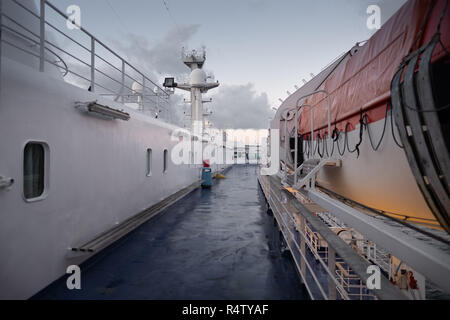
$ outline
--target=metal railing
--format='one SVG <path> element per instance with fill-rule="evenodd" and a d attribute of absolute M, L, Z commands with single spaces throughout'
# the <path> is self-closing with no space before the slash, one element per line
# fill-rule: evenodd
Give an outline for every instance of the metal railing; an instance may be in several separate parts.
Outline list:
<path fill-rule="evenodd" d="M 327 119 L 328 137 L 328 141 L 331 141 L 331 98 L 329 93 L 325 90 L 316 90 L 297 99 L 295 108 L 296 120 L 295 148 L 295 157 L 297 157 L 298 150 L 298 116 L 299 106 L 300 108 L 304 105 L 300 106 L 298 105 L 300 101 L 310 96 L 320 93 L 326 94 L 327 98 Z M 311 111 L 311 142 L 313 141 L 314 129 L 314 117 L 313 106 L 308 105 Z M 298 166 L 297 159 L 294 164 L 294 186 L 297 181 L 297 173 L 298 169 L 297 164 Z M 327 143 L 329 142 L 324 142 Z"/>
<path fill-rule="evenodd" d="M 340 284 L 346 291 L 348 297 L 353 300 L 362 300 L 366 299 L 375 300 L 377 299 L 375 295 L 371 294 L 367 288 L 358 276 L 342 261 L 336 261 L 336 276 Z M 341 298 L 345 298 L 342 295 Z"/>
<path fill-rule="evenodd" d="M 298 270 L 307 270 L 312 278 L 313 282 L 309 284 L 306 278 L 306 275 L 300 272 L 304 284 L 311 298 L 316 299 L 312 292 L 313 288 L 311 284 L 319 291 L 321 297 L 326 300 L 331 299 L 335 299 L 335 290 L 344 299 L 350 299 L 344 288 L 337 279 L 332 268 L 320 256 L 316 259 L 323 269 L 328 278 L 328 288 L 324 287 L 314 269 L 315 267 L 308 260 L 306 250 L 301 248 L 305 246 L 309 248 L 309 252 L 314 254 L 310 244 L 315 242 L 314 236 L 308 235 L 306 231 L 306 220 L 302 219 L 301 227 L 296 229 L 296 221 L 293 215 L 280 198 L 274 193 L 269 191 L 267 195 L 269 203 L 278 214 L 277 219 L 285 239 L 289 239 L 286 244 L 293 255 L 294 261 Z M 264 187 L 265 190 L 270 189 L 270 182 L 268 182 Z M 334 255 L 334 250 L 330 255 Z"/>
<path fill-rule="evenodd" d="M 295 110 L 295 127 L 294 140 L 295 138 L 294 147 L 294 186 L 297 182 L 297 175 L 300 168 L 298 165 L 298 123 L 299 119 L 298 117 L 298 113 L 302 107 L 308 107 L 311 112 L 310 120 L 311 118 L 311 142 L 313 141 L 314 131 L 314 109 L 312 105 L 307 104 L 303 104 L 299 106 L 299 102 L 304 99 L 310 96 L 320 93 L 326 94 L 327 98 L 327 115 L 328 141 L 331 141 L 331 98 L 329 93 L 325 90 L 316 90 L 297 99 L 295 106 L 285 111 L 284 121 L 285 145 L 285 163 L 287 163 L 288 155 L 290 151 L 290 144 L 288 149 L 288 132 L 287 127 L 288 115 L 290 111 Z M 287 178 L 287 170 L 284 170 L 284 182 Z"/>
<path fill-rule="evenodd" d="M 300 108 L 307 107 L 309 108 L 311 112 L 311 117 L 310 115 L 311 121 L 311 141 L 313 141 L 312 136 L 313 138 L 314 132 L 314 110 L 312 105 L 306 104 L 302 104 L 299 109 L 296 105 L 295 120 L 295 133 L 296 131 L 295 138 L 295 144 L 294 165 L 294 185 L 296 185 L 297 184 L 298 172 L 300 170 L 298 166 L 298 121 L 299 121 L 298 117 L 298 113 L 300 109 Z"/>
<path fill-rule="evenodd" d="M 352 234 L 356 233 L 356 239 L 352 235 L 352 240 L 355 244 L 352 248 L 355 250 L 368 261 L 375 263 L 377 265 L 387 273 L 389 279 L 393 278 L 392 273 L 392 263 L 390 257 L 392 256 L 382 248 L 378 246 L 374 242 L 367 239 L 362 235 L 352 228 L 347 226 L 332 215 L 327 212 L 320 212 L 316 215 L 323 221 L 331 228 L 336 228 L 341 231 L 337 234 L 339 235 L 342 231 L 349 232 Z"/>
<path fill-rule="evenodd" d="M 336 278 L 340 285 L 337 291 L 342 299 L 357 299 L 361 300 L 366 299 L 376 299 L 376 296 L 368 292 L 366 285 L 361 280 L 345 263 L 343 259 L 336 257 Z M 323 259 L 325 263 L 328 263 L 328 256 L 329 254 L 328 245 L 324 239 L 318 233 L 313 231 L 306 223 L 305 227 L 306 243 L 316 260 Z M 341 292 L 346 291 L 346 296 Z M 366 252 L 360 252 L 364 254 Z"/>
<path fill-rule="evenodd" d="M 146 107 L 158 112 L 167 107 L 170 93 L 149 78 L 139 69 L 123 58 L 117 53 L 82 27 L 77 25 L 63 12 L 46 0 L 40 0 L 40 6 L 39 13 L 36 13 L 24 4 L 16 0 L 3 0 L 14 4 L 16 9 L 29 16 L 35 23 L 39 23 L 39 30 L 32 30 L 9 14 L 0 6 L 0 25 L 2 33 L 6 32 L 26 43 L 22 45 L 16 41 L 9 41 L 2 35 L 1 43 L 12 47 L 38 59 L 39 63 L 39 71 L 44 72 L 51 64 L 61 71 L 65 81 L 77 86 L 122 103 L 134 103 L 138 105 L 138 110 L 144 111 Z M 69 34 L 63 27 L 56 26 L 61 23 L 65 25 L 67 20 L 76 27 L 77 35 L 88 41 L 89 45 L 83 44 L 81 40 L 77 40 L 74 33 Z M 52 39 L 60 35 L 66 44 L 64 47 Z M 45 37 L 49 30 L 53 31 L 52 37 Z M 57 58 L 57 62 L 51 59 L 49 54 Z M 50 15 L 56 22 L 49 20 Z"/>
<path fill-rule="evenodd" d="M 368 261 L 370 261 L 377 265 L 383 270 L 385 271 L 389 279 L 393 278 L 392 273 L 392 263 L 390 257 L 392 256 L 382 248 L 378 246 L 373 242 L 367 239 L 362 235 L 352 228 L 347 226 L 332 215 L 327 212 L 320 212 L 316 215 L 323 221 L 331 228 L 335 228 L 340 231 L 337 233 L 338 235 L 342 232 L 350 232 L 351 235 L 356 233 L 356 238 L 352 235 L 352 239 L 348 241 L 355 243 L 351 246 L 355 250 Z"/>
<path fill-rule="evenodd" d="M 389 255 L 379 247 L 374 247 L 367 239 L 361 238 L 357 233 L 355 239 L 357 243 L 351 242 L 346 249 L 340 245 L 347 242 L 331 228 L 344 229 L 349 228 L 338 221 L 330 220 L 332 226 L 326 224 L 319 215 L 300 205 L 297 197 L 279 185 L 278 180 L 280 176 L 274 178 L 258 175 L 258 179 L 270 209 L 276 221 L 294 260 L 295 264 L 303 283 L 312 299 L 398 299 L 404 299 L 403 294 L 396 290 L 393 284 L 388 280 L 391 276 L 391 272 L 386 272 L 387 276 L 381 275 L 382 291 L 368 289 L 364 282 L 367 280 L 366 271 L 367 265 L 377 264 L 384 270 L 391 269 L 390 262 L 385 260 Z M 371 252 L 368 255 L 364 245 L 369 245 Z M 389 263 L 384 266 L 380 260 Z"/>

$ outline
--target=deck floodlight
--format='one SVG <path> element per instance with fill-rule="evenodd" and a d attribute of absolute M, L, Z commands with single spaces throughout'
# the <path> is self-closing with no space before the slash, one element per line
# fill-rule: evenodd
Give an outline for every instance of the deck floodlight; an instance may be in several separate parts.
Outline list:
<path fill-rule="evenodd" d="M 173 88 L 177 87 L 177 83 L 175 81 L 173 77 L 168 77 L 170 78 L 165 78 L 163 86 L 169 88 Z"/>

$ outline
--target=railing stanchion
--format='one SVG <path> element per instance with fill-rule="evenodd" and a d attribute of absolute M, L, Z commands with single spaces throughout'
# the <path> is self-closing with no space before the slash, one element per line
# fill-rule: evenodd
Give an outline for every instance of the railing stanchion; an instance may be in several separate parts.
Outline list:
<path fill-rule="evenodd" d="M 121 102 L 124 103 L 124 97 L 125 81 L 125 62 L 122 58 L 122 74 L 121 85 L 122 83 L 121 92 Z"/>
<path fill-rule="evenodd" d="M 287 120 L 288 112 L 286 112 L 285 119 L 285 124 L 284 128 L 285 134 L 285 154 L 284 165 L 284 169 L 285 173 L 284 176 L 285 182 L 287 179 L 287 168 L 288 150 L 288 139 L 287 134 L 288 136 L 287 124 Z"/>
<path fill-rule="evenodd" d="M 296 185 L 297 179 L 297 175 L 296 173 L 298 165 L 298 108 L 296 108 L 295 111 L 295 143 L 294 141 L 295 145 L 294 152 L 295 150 L 294 159 L 294 185 Z"/>
<path fill-rule="evenodd" d="M 334 279 L 330 278 L 332 277 L 331 274 L 334 278 L 335 270 L 335 249 L 330 246 L 328 246 L 328 266 L 331 275 L 329 275 L 328 284 L 328 296 L 330 300 L 336 300 L 336 286 L 334 282 Z"/>
<path fill-rule="evenodd" d="M 331 120 L 330 122 L 331 116 L 331 98 L 329 93 L 325 90 L 317 90 L 313 92 L 312 92 L 297 99 L 296 106 L 298 109 L 298 105 L 301 100 L 318 93 L 325 93 L 327 96 L 328 110 L 327 115 L 328 113 L 328 124 L 327 122 L 328 128 L 328 140 L 332 139 L 331 138 Z M 314 127 L 313 120 L 313 116 L 314 114 L 312 110 L 311 117 L 312 120 L 311 125 L 312 129 L 311 136 L 311 146 L 312 148 L 313 140 Z M 310 109 L 313 110 L 313 108 L 311 105 Z"/>
<path fill-rule="evenodd" d="M 93 37 L 91 37 L 91 83 L 90 88 L 91 86 L 91 92 L 94 92 L 95 90 L 95 38 Z"/>
<path fill-rule="evenodd" d="M 300 230 L 302 231 L 300 239 L 300 248 L 302 257 L 301 262 L 301 269 L 302 279 L 306 279 L 306 267 L 304 257 L 306 257 L 306 246 L 305 237 L 303 237 L 303 233 L 305 233 L 305 226 L 306 224 L 305 219 L 303 215 L 299 215 L 300 217 Z"/>
<path fill-rule="evenodd" d="M 142 90 L 142 99 L 141 108 L 142 112 L 144 110 L 145 94 L 145 75 L 143 75 Z"/>
<path fill-rule="evenodd" d="M 313 154 L 314 150 L 313 144 L 314 128 L 314 110 L 312 106 L 310 106 L 311 116 L 311 151 L 312 149 L 311 156 L 315 155 Z"/>
<path fill-rule="evenodd" d="M 44 0 L 40 0 L 40 53 L 39 57 L 40 59 L 39 68 L 40 72 L 44 72 L 45 58 L 45 7 L 46 1 Z"/>
<path fill-rule="evenodd" d="M 323 142 L 327 143 L 327 151 L 328 149 L 328 142 L 331 142 L 331 99 L 329 93 L 325 91 L 326 95 L 327 93 L 328 112 L 328 140 Z"/>
<path fill-rule="evenodd" d="M 71 82 L 73 85 L 84 88 L 87 83 L 91 92 L 95 92 L 102 96 L 111 96 L 114 101 L 121 102 L 130 101 L 130 91 L 134 91 L 126 84 L 130 82 L 126 78 L 138 83 L 142 78 L 143 92 L 149 82 L 159 90 L 158 97 L 165 98 L 162 102 L 154 101 L 148 97 L 148 101 L 153 105 L 157 103 L 157 108 L 161 104 L 166 108 L 170 93 L 160 86 L 102 42 L 82 27 L 75 23 L 71 17 L 47 0 L 37 0 L 36 13 L 21 2 L 25 1 L 9 0 L 17 5 L 21 14 L 28 15 L 28 18 L 35 19 L 37 31 L 31 30 L 25 25 L 5 11 L 7 1 L 0 0 L 0 60 L 4 44 L 31 56 L 37 60 L 36 69 L 45 73 L 46 68 L 53 67 L 63 72 L 63 77 L 70 73 L 72 76 L 82 79 L 82 83 Z M 69 22 L 75 24 L 77 28 L 90 44 L 83 44 L 76 40 L 61 26 L 48 20 L 47 17 L 55 18 L 63 19 L 64 25 Z M 45 37 L 47 31 L 54 31 L 82 49 L 83 54 L 87 52 L 86 57 L 77 50 L 72 50 L 71 46 L 63 48 L 50 38 Z M 4 36 L 6 31 L 11 32 L 24 40 L 19 42 L 9 41 Z M 96 62 L 99 59 L 113 70 L 99 68 Z M 95 76 L 100 73 L 103 79 L 104 76 L 115 83 L 104 83 Z M 115 63 L 111 63 L 104 54 L 105 49 L 107 55 L 111 54 L 118 59 Z M 145 96 L 134 92 L 133 97 L 142 98 L 142 109 L 143 109 Z M 79 62 L 84 67 L 82 71 L 74 68 Z M 36 51 L 28 49 L 31 44 L 36 47 Z M 64 61 L 65 56 L 69 57 L 70 65 Z M 138 81 L 132 77 L 137 73 Z M 6 20 L 13 23 L 5 25 Z M 53 61 L 53 55 L 59 60 Z M 121 80 L 117 77 L 120 72 Z M 122 90 L 117 94 L 118 88 Z M 90 63 L 88 60 L 90 54 Z"/>

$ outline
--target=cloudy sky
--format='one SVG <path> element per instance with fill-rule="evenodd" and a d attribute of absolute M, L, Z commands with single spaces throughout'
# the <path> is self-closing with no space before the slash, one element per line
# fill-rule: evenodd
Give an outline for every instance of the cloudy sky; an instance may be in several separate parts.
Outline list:
<path fill-rule="evenodd" d="M 267 128 L 269 118 L 275 113 L 270 108 L 279 106 L 278 98 L 285 99 L 288 91 L 295 92 L 294 85 L 301 86 L 302 79 L 310 80 L 310 73 L 316 74 L 333 59 L 349 49 L 357 42 L 369 38 L 374 31 L 367 28 L 367 6 L 377 4 L 381 9 L 381 19 L 383 23 L 407 0 L 320 0 L 314 1 L 296 0 L 121 0 L 60 0 L 52 2 L 64 12 L 69 5 L 76 4 L 81 8 L 81 25 L 110 46 L 119 50 L 137 66 L 141 66 L 160 83 L 166 75 L 182 75 L 189 71 L 180 60 L 181 47 L 198 48 L 205 45 L 207 52 L 206 70 L 212 73 L 221 84 L 219 88 L 211 91 L 206 96 L 214 98 L 210 107 L 213 112 L 212 120 L 217 127 L 248 128 Z"/>

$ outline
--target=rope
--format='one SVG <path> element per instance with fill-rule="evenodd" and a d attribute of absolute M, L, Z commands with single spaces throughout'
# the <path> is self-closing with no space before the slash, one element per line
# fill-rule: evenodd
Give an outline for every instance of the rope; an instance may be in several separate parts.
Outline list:
<path fill-rule="evenodd" d="M 343 156 L 345 152 L 346 136 L 344 136 L 344 141 L 343 150 L 341 154 L 341 149 L 339 143 L 340 131 L 337 131 L 337 136 L 336 143 L 339 155 L 342 156 Z"/>
<path fill-rule="evenodd" d="M 362 127 L 360 127 L 360 132 L 359 137 L 360 135 L 360 140 L 355 146 L 353 150 L 350 150 L 350 148 L 348 142 L 348 127 L 350 124 L 351 123 L 346 123 L 345 130 L 345 142 L 344 148 L 347 147 L 347 150 L 351 153 L 355 153 L 353 152 L 357 151 L 357 157 L 359 157 L 359 145 L 361 144 L 362 140 Z"/>
<path fill-rule="evenodd" d="M 125 29 L 126 29 L 129 34 L 133 34 L 132 33 L 125 22 L 124 21 L 108 0 L 105 0 L 105 1 L 110 8 L 111 10 Z"/>
<path fill-rule="evenodd" d="M 445 4 L 440 16 L 438 24 L 436 33 L 440 33 L 440 31 L 441 23 L 445 15 L 446 9 L 447 11 L 448 4 L 448 0 L 446 0 Z"/>
<path fill-rule="evenodd" d="M 333 156 L 335 149 L 337 149 L 339 155 L 343 156 L 346 150 L 351 153 L 357 152 L 359 158 L 360 151 L 359 149 L 363 142 L 363 135 L 364 129 L 367 131 L 369 138 L 370 145 L 374 151 L 377 151 L 380 147 L 383 140 L 386 135 L 386 131 L 389 113 L 390 112 L 391 131 L 394 142 L 399 148 L 403 149 L 404 147 L 395 135 L 392 108 L 389 100 L 386 105 L 384 121 L 382 133 L 376 144 L 369 128 L 369 123 L 367 113 L 360 112 L 360 123 L 359 140 L 353 149 L 350 148 L 348 136 L 349 132 L 348 130 L 350 123 L 346 123 L 344 132 L 339 131 L 335 125 L 332 135 L 332 145 L 331 152 L 329 152 L 327 140 L 328 136 L 325 132 L 321 139 L 320 133 L 317 134 L 316 139 L 316 143 L 310 139 L 305 139 L 306 147 L 303 153 L 308 157 L 312 156 L 317 153 L 322 159 L 325 154 L 329 157 Z M 342 148 L 339 141 L 342 132 L 344 135 L 344 141 Z M 312 143 L 313 149 L 311 146 Z"/>
<path fill-rule="evenodd" d="M 317 152 L 322 159 L 326 149 L 327 156 L 331 156 L 334 154 L 334 143 L 336 143 L 338 152 L 340 156 L 344 156 L 346 148 L 351 153 L 357 152 L 357 158 L 361 154 L 359 149 L 363 141 L 363 136 L 364 128 L 367 130 L 371 146 L 374 151 L 377 151 L 380 147 L 386 133 L 387 119 L 388 113 L 390 109 L 390 113 L 391 131 L 394 142 L 399 148 L 403 149 L 404 147 L 399 141 L 395 134 L 393 116 L 393 109 L 389 100 L 386 106 L 385 119 L 381 136 L 378 142 L 375 145 L 370 131 L 367 114 L 360 111 L 360 125 L 359 140 L 353 149 L 353 150 L 350 149 L 348 139 L 348 128 L 351 124 L 346 122 L 344 133 L 344 142 L 342 150 L 339 143 L 339 139 L 342 132 L 337 129 L 337 122 L 335 118 L 334 125 L 335 125 L 331 137 L 333 141 L 331 155 L 328 153 L 328 145 L 325 138 L 325 133 L 321 143 L 327 144 L 322 146 L 322 152 L 320 152 L 320 132 L 317 136 L 317 141 L 314 148 L 314 141 L 311 136 L 310 140 L 305 140 L 307 145 L 307 156 L 312 156 Z M 410 53 L 412 52 L 413 48 L 423 35 L 424 30 L 430 17 L 432 11 L 437 1 L 433 1 L 429 7 L 424 20 L 410 49 Z M 445 4 L 440 16 L 435 36 L 439 36 L 438 41 L 448 56 L 450 54 L 445 47 L 440 37 L 440 28 L 447 9 L 449 0 L 445 0 Z M 404 104 L 407 108 L 417 112 L 438 112 L 450 108 L 450 104 L 431 110 L 416 109 Z M 399 67 L 399 68 L 403 68 L 412 55 L 408 54 L 403 60 Z M 421 50 L 424 51 L 433 42 L 431 41 Z"/>
<path fill-rule="evenodd" d="M 395 134 L 394 130 L 393 115 L 393 108 L 390 109 L 391 113 L 391 117 L 390 115 L 391 121 L 390 120 L 391 124 L 391 130 L 393 139 L 396 144 L 399 148 L 404 149 L 404 145 L 402 145 L 398 142 L 396 137 Z"/>
<path fill-rule="evenodd" d="M 162 0 L 163 5 L 165 8 L 169 16 L 173 23 L 174 23 L 175 27 L 177 33 L 180 38 L 181 41 L 182 37 L 179 26 L 177 22 L 173 16 L 166 1 L 167 0 Z"/>
<path fill-rule="evenodd" d="M 322 149 L 322 153 L 320 153 L 320 146 L 319 148 L 320 142 L 320 133 L 318 133 L 316 137 L 317 139 L 317 143 L 318 147 L 317 150 L 320 157 L 321 158 L 323 158 L 324 153 L 324 149 Z"/>
<path fill-rule="evenodd" d="M 425 18 L 419 30 L 413 43 L 410 48 L 409 53 L 413 52 L 413 49 L 416 45 L 423 34 L 423 32 L 426 26 L 432 11 L 437 1 L 435 0 L 433 0 L 427 11 Z M 402 65 L 407 61 L 403 60 L 400 67 L 401 69 Z M 410 56 L 410 54 L 409 54 L 404 58 L 409 58 Z"/>
<path fill-rule="evenodd" d="M 368 124 L 368 119 L 367 114 L 365 114 L 363 115 L 363 119 L 364 125 L 368 134 L 370 143 L 374 151 L 377 151 L 379 148 L 383 139 L 386 129 L 387 118 L 388 114 L 389 107 L 389 103 L 387 103 L 386 106 L 385 118 L 382 135 L 381 136 L 376 146 L 374 146 L 372 138 Z"/>
<path fill-rule="evenodd" d="M 450 104 L 448 104 L 444 106 L 438 108 L 432 109 L 417 109 L 412 107 L 405 103 L 404 105 L 406 108 L 416 112 L 422 113 L 433 112 L 439 112 L 447 109 L 450 108 Z"/>

